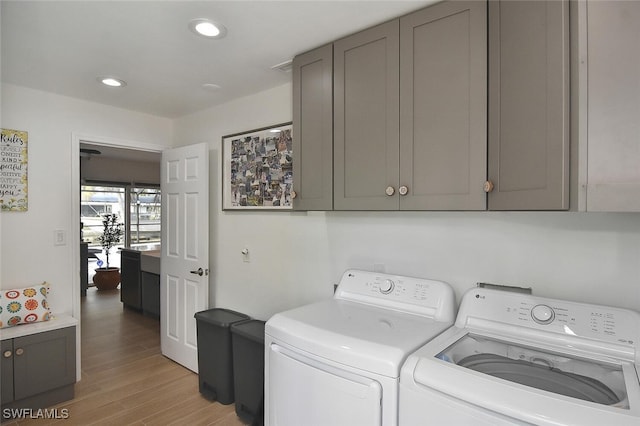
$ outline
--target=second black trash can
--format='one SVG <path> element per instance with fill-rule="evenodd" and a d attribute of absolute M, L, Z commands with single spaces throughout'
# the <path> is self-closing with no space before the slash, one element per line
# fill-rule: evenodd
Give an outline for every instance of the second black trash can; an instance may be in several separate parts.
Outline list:
<path fill-rule="evenodd" d="M 232 324 L 231 329 L 234 361 L 233 366 L 234 370 L 235 406 L 236 414 L 243 420 L 253 425 L 263 425 L 264 419 L 264 339 L 265 321 L 251 320 Z"/>
<path fill-rule="evenodd" d="M 199 392 L 206 398 L 210 400 L 216 400 L 222 404 L 230 404 L 234 402 L 233 370 L 233 359 L 230 326 L 236 322 L 249 320 L 249 316 L 227 309 L 215 308 L 195 313 L 197 328 Z"/>

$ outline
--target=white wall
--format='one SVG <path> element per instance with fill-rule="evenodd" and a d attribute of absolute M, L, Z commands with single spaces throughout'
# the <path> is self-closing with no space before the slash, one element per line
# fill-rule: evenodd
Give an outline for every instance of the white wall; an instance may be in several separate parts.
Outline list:
<path fill-rule="evenodd" d="M 0 287 L 7 288 L 48 281 L 52 286 L 49 300 L 53 311 L 71 313 L 73 309 L 73 283 L 79 283 L 79 271 L 74 270 L 72 259 L 78 251 L 71 237 L 79 226 L 71 220 L 72 212 L 79 207 L 72 204 L 72 157 L 79 154 L 72 152 L 72 133 L 78 133 L 164 146 L 170 146 L 173 130 L 171 120 L 151 116 L 16 86 L 2 84 L 1 117 L 2 127 L 28 131 L 28 212 L 0 212 L 1 253 L 0 264 Z M 54 247 L 54 230 L 64 230 L 68 238 L 67 245 Z"/>
<path fill-rule="evenodd" d="M 278 311 L 331 296 L 333 286 L 346 268 L 373 269 L 374 264 L 383 264 L 387 272 L 439 279 L 450 283 L 459 295 L 479 282 L 532 287 L 536 295 L 612 305 L 640 310 L 640 214 L 600 214 L 557 212 L 321 212 L 298 213 L 290 212 L 221 211 L 220 179 L 221 173 L 220 145 L 221 136 L 291 120 L 291 85 L 286 85 L 175 121 L 176 144 L 209 142 L 211 149 L 211 296 L 212 306 L 231 308 L 265 320 Z M 245 247 L 250 250 L 251 263 L 243 263 L 241 251 Z"/>

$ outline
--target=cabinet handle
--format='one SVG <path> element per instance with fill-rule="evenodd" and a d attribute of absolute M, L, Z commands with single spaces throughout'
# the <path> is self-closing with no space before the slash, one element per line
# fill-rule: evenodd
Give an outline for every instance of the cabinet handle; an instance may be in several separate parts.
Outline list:
<path fill-rule="evenodd" d="M 16 356 L 20 356 L 24 354 L 24 350 L 23 348 L 19 348 L 15 350 L 15 352 Z"/>
<path fill-rule="evenodd" d="M 4 350 L 3 357 L 6 358 L 10 358 L 12 355 L 12 351 L 8 350 L 6 350 L 5 352 Z"/>
<path fill-rule="evenodd" d="M 402 196 L 404 196 L 408 194 L 409 190 L 407 186 L 404 185 L 399 187 L 399 194 Z"/>
<path fill-rule="evenodd" d="M 294 199 L 298 196 L 297 195 L 296 191 L 291 191 L 291 198 Z"/>
<path fill-rule="evenodd" d="M 394 187 L 390 186 L 388 186 L 385 191 L 385 192 L 387 196 L 391 196 L 394 195 L 395 191 Z"/>
<path fill-rule="evenodd" d="M 484 188 L 484 192 L 489 193 L 493 191 L 494 187 L 494 183 L 488 180 L 484 183 L 483 190 Z"/>

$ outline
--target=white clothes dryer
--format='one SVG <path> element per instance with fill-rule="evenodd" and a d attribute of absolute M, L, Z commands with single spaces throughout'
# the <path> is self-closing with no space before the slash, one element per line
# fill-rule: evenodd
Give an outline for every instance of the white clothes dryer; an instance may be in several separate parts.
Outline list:
<path fill-rule="evenodd" d="M 448 284 L 437 281 L 356 270 L 349 270 L 344 273 L 332 299 L 276 314 L 265 325 L 265 424 L 269 426 L 356 426 L 397 425 L 398 385 L 400 369 L 408 355 L 452 325 L 455 315 L 455 300 L 453 291 Z"/>
<path fill-rule="evenodd" d="M 432 424 L 479 425 L 617 425 L 640 425 L 640 389 L 638 372 L 640 363 L 640 314 L 630 310 L 536 297 L 507 291 L 484 289 L 473 289 L 464 294 L 455 325 L 411 355 L 402 369 L 400 381 L 399 426 L 420 426 Z"/>

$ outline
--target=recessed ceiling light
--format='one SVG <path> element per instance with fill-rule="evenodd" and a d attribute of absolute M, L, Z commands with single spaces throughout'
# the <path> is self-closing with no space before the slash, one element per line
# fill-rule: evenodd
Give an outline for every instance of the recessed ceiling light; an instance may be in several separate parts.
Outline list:
<path fill-rule="evenodd" d="M 97 80 L 103 84 L 112 87 L 121 87 L 126 86 L 126 82 L 120 79 L 118 79 L 114 77 L 109 77 L 101 76 L 103 77 L 98 77 Z"/>
<path fill-rule="evenodd" d="M 195 33 L 204 37 L 217 39 L 225 36 L 227 31 L 225 27 L 218 23 L 212 21 L 208 19 L 193 19 L 189 24 L 190 29 Z"/>

